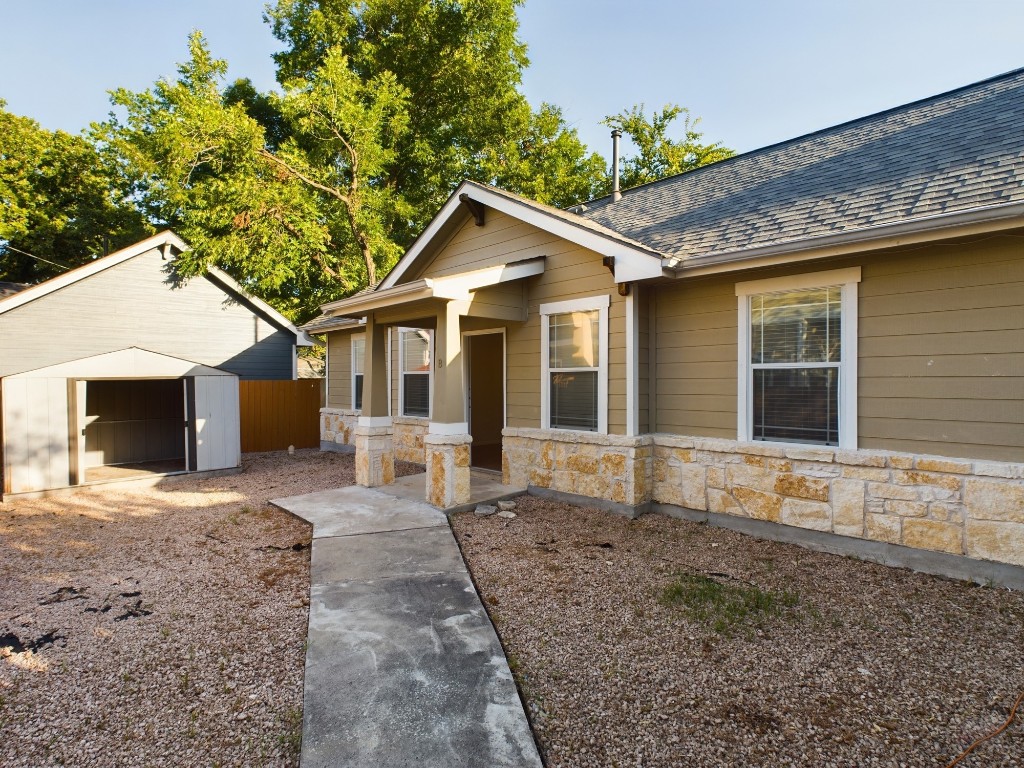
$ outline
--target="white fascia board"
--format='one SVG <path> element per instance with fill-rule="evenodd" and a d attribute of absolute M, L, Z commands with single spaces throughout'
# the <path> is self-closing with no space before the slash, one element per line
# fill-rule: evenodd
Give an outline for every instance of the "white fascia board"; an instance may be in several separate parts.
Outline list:
<path fill-rule="evenodd" d="M 375 309 L 422 298 L 431 298 L 433 295 L 431 285 L 425 280 L 419 280 L 389 289 L 380 288 L 376 291 L 364 293 L 322 305 L 321 310 L 325 315 L 334 316 L 351 316 L 355 315 L 364 316 Z M 393 301 L 399 298 L 403 301 Z"/>
<path fill-rule="evenodd" d="M 180 251 L 189 250 L 188 245 L 171 231 L 167 230 L 120 250 L 39 284 L 23 290 L 0 302 L 0 314 L 4 313 L 66 287 L 142 254 L 165 245 L 172 245 Z"/>
<path fill-rule="evenodd" d="M 602 255 L 615 257 L 615 278 L 618 283 L 662 276 L 662 257 L 633 247 L 528 206 L 470 182 L 463 182 L 448 200 L 424 231 L 380 285 L 381 290 L 393 287 L 453 216 L 459 213 L 462 204 L 459 199 L 460 194 L 468 194 L 479 203 Z"/>

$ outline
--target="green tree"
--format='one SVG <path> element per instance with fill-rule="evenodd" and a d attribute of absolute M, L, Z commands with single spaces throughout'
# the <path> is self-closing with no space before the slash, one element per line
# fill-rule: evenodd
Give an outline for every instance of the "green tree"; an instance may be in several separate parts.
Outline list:
<path fill-rule="evenodd" d="M 274 33 L 287 47 L 276 56 L 279 82 L 309 75 L 334 47 L 340 47 L 353 71 L 364 81 L 389 71 L 409 93 L 408 130 L 397 142 L 394 160 L 385 165 L 376 183 L 391 187 L 409 206 L 386 223 L 396 243 L 407 245 L 424 226 L 452 191 L 464 178 L 489 183 L 559 206 L 589 198 L 601 185 L 600 156 L 589 153 L 555 107 L 544 105 L 534 113 L 520 91 L 522 71 L 528 64 L 525 45 L 519 40 L 516 10 L 523 0 L 279 0 L 267 13 Z"/>
<path fill-rule="evenodd" d="M 622 188 L 629 188 L 695 169 L 734 156 L 733 150 L 726 148 L 719 142 L 707 144 L 702 142 L 703 133 L 696 130 L 701 118 L 691 119 L 688 109 L 670 103 L 659 112 L 653 112 L 649 119 L 644 112 L 644 105 L 640 104 L 618 114 L 606 117 L 602 122 L 610 127 L 620 129 L 635 145 L 637 153 L 623 160 L 620 181 Z M 672 139 L 669 135 L 673 122 L 683 116 L 683 135 L 681 139 Z"/>
<path fill-rule="evenodd" d="M 200 33 L 190 39 L 191 59 L 180 67 L 177 81 L 160 80 L 147 92 L 114 91 L 111 99 L 128 114 L 123 120 L 114 118 L 96 130 L 105 147 L 122 158 L 135 179 L 150 216 L 178 230 L 194 248 L 179 261 L 183 275 L 198 274 L 211 262 L 227 269 L 251 289 L 296 315 L 311 301 L 324 301 L 374 281 L 378 270 L 393 263 L 399 250 L 381 221 L 405 205 L 386 188 L 372 183 L 382 164 L 393 160 L 395 139 L 405 133 L 407 93 L 386 73 L 364 82 L 353 74 L 340 50 L 331 51 L 308 79 L 297 78 L 286 83 L 283 95 L 264 96 L 247 89 L 223 87 L 227 63 L 212 57 Z M 267 123 L 280 132 L 268 141 Z"/>
<path fill-rule="evenodd" d="M 150 234 L 153 230 L 127 198 L 128 190 L 115 171 L 85 138 L 60 131 L 51 132 L 42 128 L 33 119 L 12 114 L 0 99 L 0 204 L 4 212 L 0 219 L 0 280 L 30 283 L 43 281 L 105 253 L 130 244 Z"/>

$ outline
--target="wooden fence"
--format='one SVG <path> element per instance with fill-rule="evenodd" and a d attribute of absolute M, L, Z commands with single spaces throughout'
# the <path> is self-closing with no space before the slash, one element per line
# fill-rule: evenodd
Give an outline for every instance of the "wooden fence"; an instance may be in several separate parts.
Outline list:
<path fill-rule="evenodd" d="M 285 450 L 291 445 L 297 448 L 314 448 L 320 445 L 319 414 L 321 399 L 322 379 L 300 379 L 292 381 L 239 381 L 239 392 L 241 443 L 242 452 Z"/>

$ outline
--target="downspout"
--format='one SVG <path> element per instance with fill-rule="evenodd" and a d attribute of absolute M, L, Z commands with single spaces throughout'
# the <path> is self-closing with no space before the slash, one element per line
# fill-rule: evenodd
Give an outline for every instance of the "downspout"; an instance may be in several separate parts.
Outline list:
<path fill-rule="evenodd" d="M 612 130 L 611 134 L 613 147 L 612 152 L 613 156 L 612 161 L 612 203 L 616 202 L 621 199 L 622 195 L 620 189 L 619 149 L 619 141 L 622 135 L 621 131 L 617 128 Z"/>

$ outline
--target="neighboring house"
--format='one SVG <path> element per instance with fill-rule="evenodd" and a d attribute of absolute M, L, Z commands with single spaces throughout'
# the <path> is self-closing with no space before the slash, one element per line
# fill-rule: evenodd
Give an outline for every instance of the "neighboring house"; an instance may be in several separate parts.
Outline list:
<path fill-rule="evenodd" d="M 229 469 L 240 465 L 238 379 L 295 379 L 296 345 L 310 345 L 312 340 L 271 307 L 246 293 L 234 280 L 216 268 L 185 282 L 177 278 L 173 259 L 188 246 L 171 232 L 164 232 L 41 284 L 20 291 L 0 301 L 0 414 L 2 421 L 3 493 L 8 494 L 44 491 L 130 475 L 134 469 L 160 473 Z"/>
<path fill-rule="evenodd" d="M 394 456 L 426 463 L 429 501 L 445 507 L 467 500 L 469 464 L 501 468 L 505 483 L 608 501 L 629 512 L 653 508 L 743 522 L 745 529 L 772 536 L 796 529 L 816 545 L 909 563 L 914 548 L 971 558 L 930 557 L 950 573 L 979 560 L 1024 564 L 1024 124 L 1024 69 L 772 146 L 563 211 L 482 185 L 464 182 L 377 288 L 328 305 L 308 330 L 327 335 L 329 389 L 322 438 L 356 444 L 359 483 L 388 482 Z"/>

